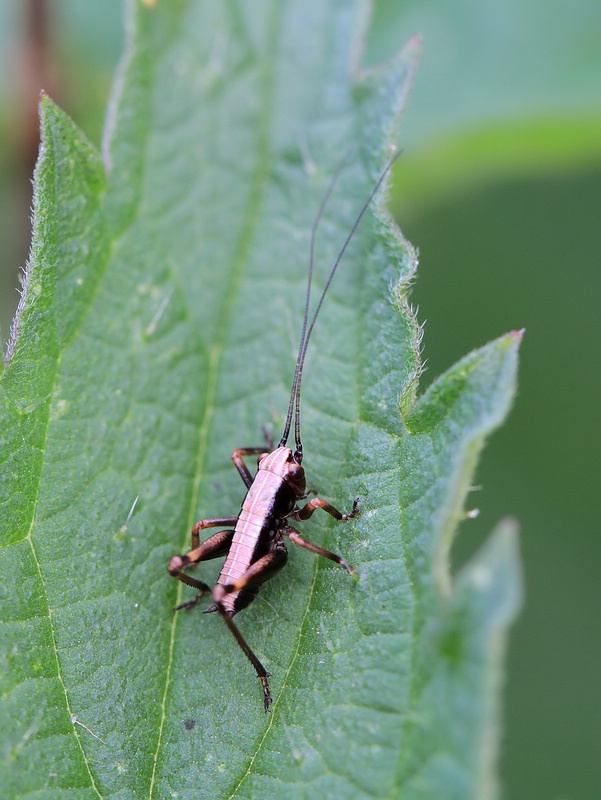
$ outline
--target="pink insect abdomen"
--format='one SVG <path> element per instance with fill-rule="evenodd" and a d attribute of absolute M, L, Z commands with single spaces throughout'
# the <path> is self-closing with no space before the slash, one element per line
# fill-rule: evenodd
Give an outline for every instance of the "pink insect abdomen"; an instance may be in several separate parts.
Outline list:
<path fill-rule="evenodd" d="M 225 562 L 220 573 L 217 583 L 224 586 L 236 582 L 257 559 L 257 552 L 262 536 L 272 526 L 272 516 L 276 494 L 282 483 L 282 479 L 270 472 L 259 470 L 243 502 L 232 542 Z M 239 592 L 232 592 L 223 598 L 222 602 L 226 611 L 234 612 Z"/>

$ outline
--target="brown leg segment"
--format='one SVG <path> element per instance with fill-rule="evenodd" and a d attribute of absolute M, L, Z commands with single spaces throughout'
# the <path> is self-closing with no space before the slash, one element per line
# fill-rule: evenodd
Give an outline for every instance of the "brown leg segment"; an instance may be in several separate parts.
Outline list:
<path fill-rule="evenodd" d="M 231 458 L 235 466 L 246 486 L 249 489 L 253 481 L 253 478 L 248 468 L 243 459 L 243 456 L 258 455 L 265 453 L 270 452 L 270 448 L 266 447 L 255 447 L 251 448 L 241 448 L 235 449 L 232 453 Z"/>
<path fill-rule="evenodd" d="M 224 530 L 215 534 L 185 555 L 176 555 L 171 558 L 167 568 L 171 575 L 187 585 L 197 589 L 197 593 L 194 598 L 177 606 L 174 610 L 187 609 L 196 604 L 203 594 L 211 590 L 207 584 L 186 574 L 183 570 L 200 562 L 226 555 L 229 549 L 234 534 L 234 530 Z"/>
<path fill-rule="evenodd" d="M 272 452 L 274 448 L 274 441 L 273 432 L 263 425 L 262 430 L 266 446 L 265 452 Z"/>
<path fill-rule="evenodd" d="M 260 585 L 272 577 L 277 571 L 283 567 L 287 559 L 287 552 L 284 544 L 281 542 L 275 546 L 274 551 L 267 554 L 252 565 L 240 578 L 236 583 L 226 586 L 216 585 L 213 590 L 213 596 L 218 610 L 242 650 L 254 668 L 262 684 L 264 708 L 267 713 L 272 700 L 268 680 L 270 674 L 265 669 L 244 638 L 232 619 L 233 614 L 225 609 L 222 602 L 224 597 L 234 591 L 255 587 Z"/>
<path fill-rule="evenodd" d="M 304 507 L 300 509 L 293 515 L 295 519 L 304 520 L 309 519 L 317 508 L 321 508 L 339 521 L 345 521 L 359 515 L 358 498 L 354 500 L 351 512 L 347 514 L 343 514 L 328 502 L 318 498 L 314 498 L 306 503 Z"/>
<path fill-rule="evenodd" d="M 199 547 L 199 534 L 201 530 L 213 527 L 232 526 L 236 525 L 238 518 L 236 515 L 235 517 L 221 518 L 215 518 L 200 520 L 196 522 L 191 531 L 192 546 L 193 550 Z"/>
<path fill-rule="evenodd" d="M 346 571 L 350 574 L 354 572 L 354 568 L 347 563 L 342 557 L 332 552 L 314 544 L 301 537 L 299 533 L 295 529 L 288 527 L 285 532 L 291 542 L 312 552 L 329 559 L 337 563 Z"/>
<path fill-rule="evenodd" d="M 246 642 L 239 630 L 228 613 L 224 610 L 220 603 L 217 603 L 218 609 L 225 622 L 239 645 L 253 666 L 257 675 L 261 681 L 263 690 L 263 699 L 265 711 L 268 712 L 272 699 L 269 687 L 268 679 L 272 673 L 267 672 L 259 660 Z"/>
<path fill-rule="evenodd" d="M 218 584 L 214 587 L 213 594 L 216 602 L 220 602 L 224 596 L 233 592 L 262 585 L 263 583 L 272 578 L 274 574 L 284 566 L 287 560 L 287 551 L 284 543 L 276 544 L 276 549 L 262 557 L 251 565 L 235 583 L 222 586 Z"/>

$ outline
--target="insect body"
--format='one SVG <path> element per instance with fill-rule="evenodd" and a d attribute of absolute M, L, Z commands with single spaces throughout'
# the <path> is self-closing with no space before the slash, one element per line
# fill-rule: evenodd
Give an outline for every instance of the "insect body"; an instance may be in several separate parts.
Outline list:
<path fill-rule="evenodd" d="M 307 520 L 319 507 L 341 522 L 358 515 L 358 499 L 354 500 L 349 513 L 342 513 L 325 500 L 315 497 L 300 507 L 299 502 L 307 498 L 305 471 L 302 466 L 303 452 L 300 434 L 300 390 L 307 345 L 326 293 L 346 249 L 373 197 L 396 159 L 398 153 L 387 165 L 359 214 L 339 253 L 325 286 L 310 325 L 307 330 L 316 229 L 338 174 L 330 183 L 312 230 L 309 274 L 303 327 L 284 431 L 278 448 L 262 447 L 236 449 L 232 454 L 232 460 L 248 490 L 238 516 L 199 520 L 192 529 L 192 550 L 186 554 L 172 556 L 167 571 L 174 577 L 197 590 L 196 596 L 175 609 L 191 608 L 206 593 L 212 591 L 213 603 L 204 613 L 218 612 L 253 666 L 262 684 L 264 708 L 267 712 L 272 701 L 268 680 L 270 675 L 246 642 L 233 620 L 234 615 L 250 604 L 258 594 L 260 586 L 284 566 L 287 560 L 286 538 L 293 543 L 335 562 L 350 573 L 354 570 L 341 556 L 307 541 L 290 525 L 290 520 Z M 190 576 L 186 570 L 200 562 L 226 555 L 215 588 Z M 243 458 L 258 455 L 258 468 L 254 478 Z M 224 527 L 200 544 L 200 531 L 212 527 Z M 295 450 L 286 446 L 294 414 L 295 420 Z"/>

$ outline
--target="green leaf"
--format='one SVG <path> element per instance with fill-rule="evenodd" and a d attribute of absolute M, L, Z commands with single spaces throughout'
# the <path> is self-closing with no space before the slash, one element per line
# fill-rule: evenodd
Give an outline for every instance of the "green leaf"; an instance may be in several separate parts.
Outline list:
<path fill-rule="evenodd" d="M 518 600 L 514 535 L 502 531 L 456 582 L 448 574 L 447 555 L 482 440 L 503 418 L 512 397 L 519 334 L 510 334 L 467 357 L 417 401 L 420 329 L 406 301 L 416 256 L 376 201 L 352 242 L 315 330 L 305 372 L 303 407 L 305 459 L 310 485 L 344 509 L 359 494 L 363 515 L 342 527 L 314 517 L 302 529 L 355 564 L 357 579 L 304 551 L 291 551 L 286 571 L 265 586 L 256 602 L 238 618 L 243 635 L 272 673 L 273 713 L 263 714 L 257 679 L 219 617 L 171 611 L 191 591 L 167 577 L 167 558 L 189 547 L 189 528 L 199 516 L 236 514 L 244 489 L 228 458 L 233 447 L 260 444 L 265 424 L 278 436 L 283 424 L 301 321 L 311 224 L 342 152 L 351 154 L 321 224 L 317 250 L 316 295 L 389 153 L 416 57 L 413 43 L 378 73 L 358 74 L 354 66 L 366 10 L 362 2 L 269 2 L 259 6 L 197 2 L 132 4 L 130 48 L 110 113 L 105 167 L 74 126 L 48 99 L 42 102 L 42 149 L 36 173 L 35 231 L 26 285 L 2 380 L 2 626 L 0 719 L 3 741 L 0 781 L 11 797 L 76 798 L 357 797 L 479 797 L 494 780 L 496 696 L 502 653 L 499 644 Z M 213 582 L 219 565 L 208 563 L 198 573 Z"/>
<path fill-rule="evenodd" d="M 500 181 L 562 175 L 574 171 L 593 172 L 601 163 L 601 116 L 597 90 L 601 79 L 601 58 L 595 35 L 601 24 L 601 4 L 580 0 L 568 5 L 510 0 L 501 4 L 459 0 L 434 6 L 417 1 L 375 0 L 366 58 L 377 61 L 397 48 L 398 31 L 419 31 L 424 43 L 424 54 L 403 137 L 406 155 L 398 171 L 400 177 L 394 195 L 394 208 L 403 220 L 414 219 L 418 212 L 438 202 L 455 201 L 475 187 Z"/>

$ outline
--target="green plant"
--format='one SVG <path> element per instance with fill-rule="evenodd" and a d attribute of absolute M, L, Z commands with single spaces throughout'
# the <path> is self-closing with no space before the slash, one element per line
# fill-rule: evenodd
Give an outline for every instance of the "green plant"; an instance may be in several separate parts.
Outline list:
<path fill-rule="evenodd" d="M 262 714 L 257 681 L 219 619 L 170 612 L 183 591 L 166 575 L 167 558 L 185 547 L 191 522 L 201 513 L 230 514 L 240 505 L 241 486 L 228 458 L 233 447 L 257 442 L 263 424 L 280 429 L 300 322 L 310 226 L 340 151 L 351 147 L 352 157 L 319 230 L 319 284 L 385 160 L 413 70 L 414 43 L 382 71 L 351 77 L 352 57 L 362 34 L 362 3 L 274 3 L 259 12 L 240 4 L 133 4 L 130 48 L 111 113 L 105 163 L 51 100 L 42 100 L 42 150 L 36 171 L 35 226 L 27 283 L 1 386 L 3 631 L 2 672 L 3 784 L 14 798 L 30 792 L 52 797 L 262 797 L 333 797 L 486 797 L 494 794 L 498 683 L 504 633 L 519 600 L 514 531 L 506 524 L 455 580 L 448 575 L 447 555 L 483 439 L 504 417 L 513 395 L 519 334 L 510 334 L 463 359 L 417 400 L 420 330 L 406 299 L 416 256 L 378 204 L 359 230 L 318 325 L 307 367 L 304 398 L 306 465 L 312 481 L 334 499 L 361 495 L 363 515 L 342 531 L 312 519 L 309 538 L 326 539 L 358 568 L 358 582 L 303 552 L 293 552 L 284 575 L 270 584 L 239 624 L 273 674 L 274 713 Z"/>

